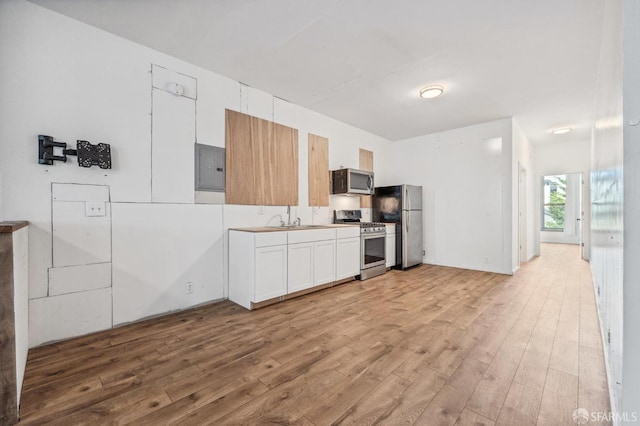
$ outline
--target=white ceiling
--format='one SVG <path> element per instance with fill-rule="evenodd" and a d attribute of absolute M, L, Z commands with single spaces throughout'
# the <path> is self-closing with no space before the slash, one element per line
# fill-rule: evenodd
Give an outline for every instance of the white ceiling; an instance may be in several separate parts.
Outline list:
<path fill-rule="evenodd" d="M 30 0 L 35 3 L 147 46 L 151 47 L 386 138 L 396 140 L 513 116 L 531 140 L 537 143 L 556 140 L 589 140 L 592 122 L 604 0 L 187 0 Z M 432 101 L 418 98 L 419 88 L 432 83 L 443 84 L 446 89 L 445 95 Z M 551 127 L 573 125 L 576 131 L 560 136 L 549 135 Z"/>

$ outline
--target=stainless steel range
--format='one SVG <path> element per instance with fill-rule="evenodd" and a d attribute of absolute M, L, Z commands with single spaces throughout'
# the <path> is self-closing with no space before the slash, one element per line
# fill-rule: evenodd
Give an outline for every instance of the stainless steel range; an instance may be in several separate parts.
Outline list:
<path fill-rule="evenodd" d="M 386 268 L 385 248 L 386 238 L 386 227 L 384 223 L 372 222 L 361 222 L 361 210 L 338 210 L 334 212 L 334 223 L 359 223 L 361 231 L 361 273 L 358 278 L 363 280 L 386 273 Z"/>

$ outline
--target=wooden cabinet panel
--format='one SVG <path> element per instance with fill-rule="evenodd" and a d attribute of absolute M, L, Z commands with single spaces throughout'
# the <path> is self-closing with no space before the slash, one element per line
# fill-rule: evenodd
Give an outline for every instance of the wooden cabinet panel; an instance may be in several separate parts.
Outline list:
<path fill-rule="evenodd" d="M 328 139 L 323 137 L 312 134 L 308 134 L 308 184 L 309 206 L 329 206 L 329 193 L 330 189 L 328 147 L 329 143 Z"/>
<path fill-rule="evenodd" d="M 373 171 L 373 152 L 363 149 L 359 149 L 359 169 L 367 171 Z M 360 196 L 360 208 L 368 208 L 372 207 L 371 196 Z"/>
<path fill-rule="evenodd" d="M 274 147 L 273 160 L 270 164 L 268 176 L 272 178 L 273 185 L 271 188 L 272 194 L 270 199 L 271 203 L 265 203 L 265 205 L 277 205 L 282 206 L 287 205 L 294 206 L 298 206 L 298 180 L 299 176 L 298 157 L 298 130 L 280 124 L 274 123 L 275 145 Z"/>
<path fill-rule="evenodd" d="M 265 205 L 270 205 L 271 195 L 274 188 L 274 183 L 270 175 L 270 166 L 274 160 L 275 151 L 274 140 L 274 131 L 272 122 L 254 117 L 250 117 L 250 129 L 251 147 L 254 151 L 252 168 L 253 166 L 255 174 L 254 193 L 250 204 Z"/>
<path fill-rule="evenodd" d="M 226 109 L 226 137 L 225 141 L 226 153 L 226 204 L 258 204 L 256 186 L 258 171 L 255 167 L 255 156 L 257 151 L 254 147 L 255 142 L 251 136 L 251 116 Z"/>
<path fill-rule="evenodd" d="M 298 205 L 298 130 L 292 128 L 237 112 L 226 110 L 226 148 L 227 172 L 226 203 L 231 204 L 270 205 Z"/>

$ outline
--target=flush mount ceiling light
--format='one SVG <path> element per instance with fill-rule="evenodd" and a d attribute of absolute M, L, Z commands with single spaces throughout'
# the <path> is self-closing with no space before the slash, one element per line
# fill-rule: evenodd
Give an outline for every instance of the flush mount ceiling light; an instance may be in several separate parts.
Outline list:
<path fill-rule="evenodd" d="M 432 85 L 422 88 L 420 91 L 420 97 L 427 99 L 435 98 L 443 94 L 444 90 L 443 86 L 437 85 Z"/>
<path fill-rule="evenodd" d="M 572 127 L 563 127 L 559 128 L 556 128 L 551 130 L 551 133 L 557 135 L 565 134 L 570 132 L 571 130 L 572 132 Z"/>

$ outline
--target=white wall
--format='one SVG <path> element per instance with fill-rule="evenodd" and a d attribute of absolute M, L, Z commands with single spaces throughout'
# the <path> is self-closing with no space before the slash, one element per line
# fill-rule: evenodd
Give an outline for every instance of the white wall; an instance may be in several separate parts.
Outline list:
<path fill-rule="evenodd" d="M 228 108 L 278 122 L 299 129 L 299 205 L 295 210 L 305 223 L 328 223 L 331 219 L 331 208 L 312 209 L 308 207 L 307 132 L 329 138 L 329 168 L 359 167 L 359 147 L 374 151 L 374 168 L 377 172 L 384 155 L 386 140 L 213 73 L 50 11 L 23 0 L 0 1 L 0 93 L 0 114 L 5 124 L 0 129 L 0 168 L 3 177 L 2 196 L 4 219 L 29 221 L 30 346 L 110 327 L 122 321 L 131 321 L 166 310 L 179 309 L 227 294 L 225 269 L 226 261 L 212 264 L 206 276 L 209 281 L 202 293 L 175 303 L 171 301 L 183 290 L 184 283 L 174 276 L 152 281 L 149 263 L 138 267 L 124 262 L 122 249 L 114 249 L 114 278 L 121 269 L 136 276 L 131 285 L 152 283 L 156 287 L 144 287 L 156 299 L 152 310 L 133 288 L 120 299 L 115 280 L 114 286 L 53 296 L 50 291 L 48 271 L 52 266 L 52 182 L 108 185 L 112 207 L 118 209 L 128 203 L 147 205 L 152 202 L 152 102 L 151 97 L 152 63 L 197 79 L 197 97 L 195 111 L 195 135 L 198 143 L 220 146 L 225 144 L 224 109 Z M 202 206 L 187 203 L 177 210 L 172 203 L 149 206 L 151 214 L 165 218 L 164 227 L 157 227 L 158 235 L 137 235 L 136 246 L 143 247 L 178 232 L 183 225 L 183 216 L 192 219 L 190 226 L 203 228 L 219 244 L 229 226 L 248 226 L 269 224 L 273 215 L 284 213 L 284 207 L 266 207 L 262 215 L 258 206 L 224 206 L 212 216 L 201 215 Z M 112 170 L 78 168 L 73 157 L 67 164 L 37 165 L 37 134 L 47 134 L 67 143 L 80 139 L 111 144 L 113 161 Z M 192 179 L 193 159 L 192 155 L 175 155 L 175 163 L 166 168 L 166 175 Z M 180 259 L 159 250 L 156 259 L 158 265 L 195 261 L 190 256 Z M 120 247 L 119 230 L 130 223 L 113 216 L 114 246 Z M 332 206 L 359 206 L 358 198 L 331 197 Z M 199 240 L 193 233 L 179 241 L 186 247 Z M 201 263 L 183 273 L 202 273 Z M 193 144 L 175 147 L 193 153 Z M 193 194 L 180 194 L 182 200 L 193 200 Z"/>
<path fill-rule="evenodd" d="M 12 234 L 13 251 L 14 295 L 15 338 L 16 354 L 17 397 L 18 407 L 20 403 L 21 392 L 27 360 L 29 340 L 28 313 L 28 228 L 24 227 L 16 231 Z"/>
<path fill-rule="evenodd" d="M 124 203 L 113 203 L 113 324 L 117 325 L 223 298 L 223 257 L 222 205 L 199 205 Z M 193 293 L 186 293 L 187 283 L 193 285 Z M 179 223 L 172 224 L 178 217 Z"/>
<path fill-rule="evenodd" d="M 533 201 L 535 174 L 533 166 L 533 158 L 532 145 L 514 118 L 512 131 L 513 133 L 512 172 L 512 267 L 513 270 L 519 269 L 520 261 L 519 196 L 519 174 L 520 168 L 524 169 L 526 173 L 526 181 L 523 185 L 526 201 L 526 208 L 522 213 L 526 222 L 526 234 L 523 239 L 526 242 L 525 246 L 525 257 L 528 262 L 535 254 L 534 215 L 534 205 Z"/>
<path fill-rule="evenodd" d="M 640 285 L 640 262 L 640 228 L 638 221 L 640 214 L 640 148 L 640 85 L 637 80 L 640 75 L 640 5 L 637 1 L 625 0 L 623 12 L 624 37 L 623 92 L 624 128 L 623 132 L 624 144 L 624 278 L 624 314 L 623 319 L 624 329 L 623 346 L 624 350 L 622 383 L 623 387 L 621 409 L 623 413 L 640 413 L 640 331 L 637 326 L 640 322 Z"/>
<path fill-rule="evenodd" d="M 423 260 L 427 263 L 512 274 L 512 121 L 510 118 L 434 134 L 394 142 L 383 166 L 383 178 L 378 179 L 378 186 L 404 183 L 423 186 L 424 239 L 426 254 Z"/>
<path fill-rule="evenodd" d="M 591 154 L 590 141 L 574 141 L 564 142 L 561 140 L 552 140 L 552 141 L 535 145 L 533 149 L 534 165 L 540 178 L 545 175 L 559 174 L 568 173 L 589 172 L 591 164 Z M 559 137 L 560 139 L 561 135 L 557 135 L 553 138 Z"/>
<path fill-rule="evenodd" d="M 604 339 L 604 347 L 613 412 L 621 413 L 622 399 L 627 387 L 623 371 L 623 336 L 630 332 L 638 339 L 638 333 L 633 333 L 638 317 L 623 328 L 623 312 L 627 315 L 627 309 L 638 312 L 638 305 L 635 301 L 631 307 L 623 303 L 623 270 L 624 247 L 628 223 L 624 222 L 623 211 L 627 209 L 625 196 L 627 168 L 623 169 L 625 142 L 623 138 L 622 77 L 622 21 L 623 17 L 622 0 L 606 2 L 603 30 L 603 38 L 600 55 L 598 85 L 595 105 L 596 123 L 592 133 L 591 154 L 591 265 L 603 336 L 610 334 L 610 339 Z M 637 263 L 637 253 L 635 253 L 631 263 Z M 640 356 L 636 355 L 632 362 L 636 364 Z M 631 284 L 637 286 L 638 276 Z M 640 385 L 636 382 L 634 386 L 637 390 Z M 631 167 L 637 168 L 637 163 Z"/>

